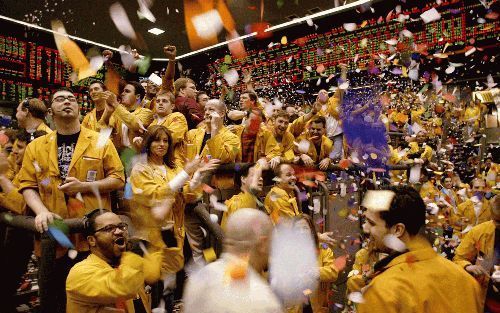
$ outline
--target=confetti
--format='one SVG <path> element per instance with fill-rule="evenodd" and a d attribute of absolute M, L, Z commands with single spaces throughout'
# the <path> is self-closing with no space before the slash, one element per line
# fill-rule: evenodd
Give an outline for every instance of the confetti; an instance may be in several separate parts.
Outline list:
<path fill-rule="evenodd" d="M 214 9 L 207 12 L 197 15 L 191 19 L 194 26 L 197 35 L 203 39 L 208 39 L 217 36 L 219 32 L 223 29 L 223 22 L 221 16 L 217 10 Z"/>
<path fill-rule="evenodd" d="M 232 87 L 233 86 L 237 83 L 239 79 L 239 75 L 236 69 L 231 69 L 229 70 L 223 74 L 224 79 L 227 81 L 228 85 Z"/>
<path fill-rule="evenodd" d="M 299 152 L 305 154 L 309 151 L 310 146 L 310 142 L 308 140 L 304 139 L 303 139 L 297 144 L 298 150 Z"/>
<path fill-rule="evenodd" d="M 357 24 L 355 23 L 344 23 L 343 26 L 345 30 L 349 32 L 353 31 L 357 29 Z"/>
<path fill-rule="evenodd" d="M 392 250 L 400 252 L 405 252 L 407 249 L 405 243 L 400 239 L 396 236 L 392 234 L 386 234 L 383 239 L 384 245 Z"/>
<path fill-rule="evenodd" d="M 420 16 L 425 24 L 441 19 L 441 15 L 440 14 L 435 8 L 431 8 L 431 9 L 426 11 L 420 15 Z"/>
<path fill-rule="evenodd" d="M 363 296 L 361 292 L 353 292 L 348 295 L 348 300 L 354 303 L 363 303 L 364 301 L 364 300 Z"/>
<path fill-rule="evenodd" d="M 77 251 L 73 249 L 69 249 L 68 252 L 68 257 L 71 259 L 75 259 L 77 257 L 78 253 Z"/>
<path fill-rule="evenodd" d="M 395 195 L 394 191 L 386 190 L 368 190 L 365 194 L 361 206 L 373 211 L 388 211 Z"/>
<path fill-rule="evenodd" d="M 99 133 L 99 134 L 96 146 L 98 150 L 99 149 L 104 148 L 111 134 L 113 129 L 111 128 L 102 128 Z"/>
<path fill-rule="evenodd" d="M 118 1 L 110 6 L 109 10 L 111 18 L 117 29 L 124 36 L 133 40 L 137 40 L 137 35 L 129 19 L 125 10 L 122 5 Z"/>
<path fill-rule="evenodd" d="M 218 201 L 217 197 L 215 194 L 211 194 L 209 198 L 210 199 L 210 203 L 213 207 L 216 210 L 224 212 L 227 212 L 228 209 L 227 206 L 219 202 Z"/>

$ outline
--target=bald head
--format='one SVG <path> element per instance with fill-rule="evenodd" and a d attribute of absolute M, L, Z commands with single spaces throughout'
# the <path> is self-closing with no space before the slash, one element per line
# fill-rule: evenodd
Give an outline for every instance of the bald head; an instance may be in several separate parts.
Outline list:
<path fill-rule="evenodd" d="M 226 228 L 224 244 L 226 249 L 235 252 L 240 253 L 251 252 L 257 245 L 263 237 L 269 237 L 273 228 L 270 218 L 263 212 L 253 209 L 248 209 L 244 208 L 237 211 L 229 217 Z"/>

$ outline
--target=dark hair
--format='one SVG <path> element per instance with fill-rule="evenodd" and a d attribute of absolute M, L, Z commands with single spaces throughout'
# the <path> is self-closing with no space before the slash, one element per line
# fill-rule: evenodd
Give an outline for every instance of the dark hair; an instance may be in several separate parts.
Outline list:
<path fill-rule="evenodd" d="M 22 107 L 28 110 L 28 111 L 33 117 L 41 119 L 44 119 L 46 115 L 47 111 L 47 107 L 44 101 L 41 100 L 36 98 L 29 98 L 29 97 L 22 101 Z"/>
<path fill-rule="evenodd" d="M 380 216 L 386 223 L 388 227 L 390 227 L 398 223 L 404 224 L 407 232 L 411 235 L 416 235 L 425 224 L 426 212 L 426 207 L 420 195 L 414 188 L 407 186 L 393 186 L 387 189 L 392 190 L 395 194 L 388 211 L 384 211 L 380 212 Z"/>
<path fill-rule="evenodd" d="M 286 163 L 280 163 L 274 170 L 274 175 L 277 177 L 281 176 L 282 171 L 281 168 L 286 165 L 291 166 L 290 164 Z"/>
<path fill-rule="evenodd" d="M 314 223 L 311 217 L 307 214 L 302 213 L 294 218 L 293 224 L 295 225 L 302 220 L 305 220 L 308 224 L 313 238 L 315 243 L 315 247 L 318 248 L 319 244 L 319 240 L 318 235 L 316 231 Z"/>
<path fill-rule="evenodd" d="M 52 104 L 54 97 L 54 95 L 58 92 L 66 91 L 71 93 L 74 94 L 73 90 L 71 88 L 65 87 L 61 87 L 59 88 L 52 93 L 49 98 L 50 104 Z"/>
<path fill-rule="evenodd" d="M 89 84 L 88 88 L 90 88 L 91 85 L 96 84 L 96 83 L 100 85 L 101 88 L 105 91 L 107 91 L 108 90 L 106 86 L 102 81 L 96 80 Z"/>
<path fill-rule="evenodd" d="M 199 102 L 199 97 L 203 95 L 207 95 L 208 96 L 207 92 L 205 91 L 198 91 L 196 97 L 196 101 Z"/>
<path fill-rule="evenodd" d="M 258 98 L 257 94 L 255 92 L 249 91 L 244 91 L 246 92 L 242 92 L 241 95 L 246 94 L 248 94 L 251 101 L 252 101 L 256 104 L 257 104 Z"/>
<path fill-rule="evenodd" d="M 167 134 L 168 139 L 168 146 L 167 153 L 164 158 L 164 163 L 170 168 L 175 168 L 174 157 L 174 146 L 172 142 L 172 137 L 169 130 L 165 127 L 161 125 L 154 125 L 149 128 L 146 136 L 144 140 L 144 144 L 143 149 L 147 156 L 150 156 L 150 147 L 153 141 L 155 141 L 159 139 L 161 133 Z"/>
<path fill-rule="evenodd" d="M 238 187 L 241 187 L 242 183 L 241 179 L 247 177 L 249 173 L 249 171 L 252 166 L 252 164 L 242 164 L 240 168 L 236 173 L 235 179 L 234 180 Z"/>
<path fill-rule="evenodd" d="M 88 213 L 84 216 L 84 233 L 87 237 L 88 236 L 94 235 L 96 229 L 95 226 L 95 222 L 97 217 L 106 213 L 111 212 L 111 211 L 104 209 L 97 208 L 92 211 Z"/>
<path fill-rule="evenodd" d="M 324 125 L 322 126 L 326 128 L 326 120 L 324 116 L 319 116 L 317 117 L 310 122 L 313 123 L 320 123 Z"/>
<path fill-rule="evenodd" d="M 135 81 L 126 81 L 124 88 L 126 85 L 130 85 L 134 86 L 135 91 L 134 93 L 135 95 L 139 95 L 141 102 L 145 95 L 145 93 L 146 93 L 144 88 L 139 82 Z"/>

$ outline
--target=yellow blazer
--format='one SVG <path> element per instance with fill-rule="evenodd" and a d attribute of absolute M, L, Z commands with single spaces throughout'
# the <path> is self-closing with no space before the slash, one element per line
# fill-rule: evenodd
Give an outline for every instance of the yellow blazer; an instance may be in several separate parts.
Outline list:
<path fill-rule="evenodd" d="M 129 112 L 123 105 L 118 105 L 110 118 L 108 126 L 103 125 L 99 126 L 102 128 L 106 127 L 113 127 L 113 141 L 117 149 L 121 149 L 123 147 L 122 140 L 123 131 L 122 130 L 122 125 L 124 124 L 128 126 L 139 127 L 139 121 L 146 128 L 152 123 L 154 118 L 152 111 L 146 108 L 138 107 L 133 112 Z M 129 127 L 128 134 L 128 138 L 132 147 L 133 145 L 133 138 L 141 135 L 137 132 L 132 131 Z"/>
<path fill-rule="evenodd" d="M 309 141 L 310 143 L 309 148 L 307 154 L 315 163 L 319 162 L 324 159 L 329 157 L 333 149 L 333 142 L 328 137 L 324 136 L 322 136 L 320 150 L 319 155 L 318 153 L 315 146 L 312 142 L 313 141 Z M 303 140 L 309 140 L 309 136 L 306 134 L 304 134 L 299 137 L 295 140 L 299 143 Z M 295 148 L 295 153 L 300 156 L 301 152 L 299 152 L 297 145 Z"/>
<path fill-rule="evenodd" d="M 496 226 L 494 221 L 487 221 L 472 228 L 462 239 L 459 246 L 457 247 L 453 261 L 461 267 L 464 268 L 469 265 L 475 264 L 478 256 L 485 257 L 486 260 L 494 257 L 494 247 Z M 481 294 L 482 304 L 484 307 L 484 303 L 487 291 L 489 280 L 489 276 L 484 275 L 477 278 L 481 286 Z"/>
<path fill-rule="evenodd" d="M 262 157 L 265 157 L 268 161 L 277 156 L 279 156 L 279 150 L 278 144 L 272 133 L 261 126 L 257 134 L 256 139 L 254 145 L 254 161 L 256 161 Z M 231 131 L 239 137 L 240 139 L 245 127 L 244 125 L 235 125 L 231 127 Z M 242 154 L 240 148 L 236 161 L 241 162 Z"/>
<path fill-rule="evenodd" d="M 277 224 L 282 217 L 289 218 L 300 215 L 297 202 L 295 195 L 293 191 L 288 192 L 285 190 L 275 185 L 269 192 L 266 197 L 264 203 L 265 208 L 267 212 L 270 216 L 274 224 Z"/>
<path fill-rule="evenodd" d="M 243 191 L 238 194 L 225 201 L 225 205 L 227 206 L 227 211 L 223 213 L 221 221 L 221 226 L 223 230 L 225 230 L 228 217 L 234 213 L 238 210 L 244 208 L 250 208 L 257 209 L 257 205 L 256 201 L 255 196 L 248 192 Z"/>
<path fill-rule="evenodd" d="M 126 312 L 131 313 L 135 313 L 133 301 L 139 296 L 144 305 L 146 312 L 151 313 L 151 301 L 144 289 L 144 283 L 152 284 L 160 279 L 160 264 L 162 256 L 159 252 L 146 254 L 143 258 L 131 252 L 123 252 L 121 259 L 120 266 L 116 268 L 111 267 L 108 263 L 94 254 L 90 254 L 86 259 L 76 264 L 70 271 L 66 281 L 67 307 L 67 312 L 90 313 L 100 312 L 98 313 L 115 312 L 117 308 L 126 308 Z"/>
<path fill-rule="evenodd" d="M 58 165 L 57 144 L 57 131 L 37 138 L 26 147 L 23 163 L 19 173 L 19 192 L 29 188 L 38 190 L 41 200 L 50 211 L 57 214 L 63 218 L 78 218 L 99 207 L 98 199 L 91 193 L 82 194 L 83 203 L 74 197 L 68 197 L 68 206 L 65 199 L 65 194 L 57 188 L 62 184 Z M 124 170 L 116 149 L 109 139 L 103 148 L 97 148 L 98 133 L 82 127 L 68 170 L 68 177 L 74 177 L 82 181 L 96 181 L 108 177 L 112 177 L 124 182 Z M 103 209 L 111 210 L 111 201 L 109 193 L 102 193 L 101 197 Z M 86 240 L 80 235 L 77 243 L 77 248 L 87 249 Z"/>
<path fill-rule="evenodd" d="M 478 284 L 469 274 L 452 262 L 438 255 L 425 239 L 414 239 L 406 245 L 409 251 L 396 257 L 380 270 L 367 287 L 363 295 L 364 302 L 357 305 L 357 313 L 394 313 L 403 311 L 407 313 L 423 313 L 427 312 L 440 313 L 477 313 L 481 312 L 480 288 Z"/>

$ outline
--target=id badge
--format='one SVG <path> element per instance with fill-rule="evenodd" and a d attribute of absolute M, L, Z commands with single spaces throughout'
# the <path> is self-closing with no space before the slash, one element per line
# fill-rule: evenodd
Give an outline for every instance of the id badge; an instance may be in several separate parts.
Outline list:
<path fill-rule="evenodd" d="M 94 182 L 96 180 L 97 172 L 98 171 L 93 170 L 89 170 L 87 173 L 86 181 L 89 182 Z"/>

